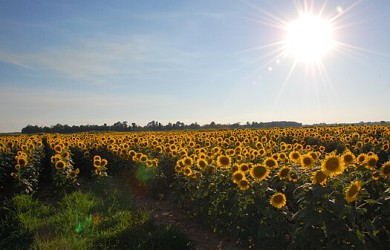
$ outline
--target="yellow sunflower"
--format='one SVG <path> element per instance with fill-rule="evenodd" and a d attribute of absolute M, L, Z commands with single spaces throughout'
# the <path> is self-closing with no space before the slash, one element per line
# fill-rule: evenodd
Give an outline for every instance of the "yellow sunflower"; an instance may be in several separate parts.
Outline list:
<path fill-rule="evenodd" d="M 270 200 L 270 204 L 274 207 L 279 209 L 286 205 L 286 196 L 282 193 L 278 193 L 280 192 L 273 194 Z"/>
<path fill-rule="evenodd" d="M 334 153 L 330 153 L 330 154 L 326 156 L 326 157 L 322 163 L 321 171 L 327 176 L 331 177 L 336 176 L 343 173 L 345 168 L 345 164 L 342 159 L 343 158 L 339 157 Z"/>
<path fill-rule="evenodd" d="M 193 172 L 191 168 L 189 166 L 185 166 L 187 167 L 184 167 L 182 171 L 185 176 L 191 176 Z"/>
<path fill-rule="evenodd" d="M 227 168 L 231 165 L 232 161 L 230 157 L 225 155 L 219 155 L 217 159 L 217 164 L 218 166 L 223 168 Z"/>
<path fill-rule="evenodd" d="M 78 167 L 76 170 L 74 170 L 70 171 L 69 176 L 70 178 L 75 179 L 79 173 L 80 171 Z"/>
<path fill-rule="evenodd" d="M 370 155 L 367 159 L 366 164 L 366 166 L 367 168 L 372 170 L 376 168 L 376 165 L 379 159 L 377 155 L 375 154 Z"/>
<path fill-rule="evenodd" d="M 250 170 L 250 174 L 255 181 L 259 181 L 259 182 L 263 180 L 269 175 L 270 171 L 269 167 L 268 167 L 265 165 L 255 164 L 255 166 L 254 164 Z"/>
<path fill-rule="evenodd" d="M 305 168 L 304 169 L 308 170 L 312 168 L 314 164 L 314 159 L 310 156 L 312 155 L 307 154 L 300 156 L 300 161 L 301 167 Z"/>
<path fill-rule="evenodd" d="M 271 157 L 267 157 L 263 162 L 264 165 L 271 169 L 274 169 L 278 167 L 278 162 L 274 159 Z"/>
<path fill-rule="evenodd" d="M 352 202 L 356 200 L 361 189 L 361 183 L 358 181 L 354 181 L 356 182 L 351 182 L 351 183 L 347 189 L 346 188 L 345 195 L 345 199 L 348 203 Z"/>
<path fill-rule="evenodd" d="M 66 167 L 66 163 L 63 161 L 62 160 L 58 160 L 55 164 L 55 168 L 59 170 L 65 169 Z"/>
<path fill-rule="evenodd" d="M 389 178 L 390 176 L 390 161 L 385 162 L 381 167 L 380 170 L 380 175 L 384 178 Z"/>
<path fill-rule="evenodd" d="M 327 181 L 327 177 L 320 169 L 319 171 L 313 172 L 312 176 L 311 177 L 312 183 L 315 184 L 319 184 L 323 186 L 325 186 Z"/>
<path fill-rule="evenodd" d="M 233 183 L 238 183 L 240 181 L 245 178 L 245 173 L 244 173 L 241 171 L 235 171 L 232 175 L 232 179 Z"/>
<path fill-rule="evenodd" d="M 22 167 L 27 166 L 28 162 L 27 158 L 25 157 L 18 157 L 17 160 L 17 164 L 21 166 Z"/>
<path fill-rule="evenodd" d="M 186 156 L 183 160 L 184 165 L 187 166 L 192 166 L 194 162 L 192 158 L 187 156 L 187 158 Z"/>
<path fill-rule="evenodd" d="M 248 171 L 249 171 L 250 167 L 248 163 L 241 163 L 239 166 L 239 170 L 245 173 Z"/>
<path fill-rule="evenodd" d="M 368 159 L 368 155 L 364 153 L 362 153 L 358 155 L 356 159 L 356 163 L 360 164 L 358 165 L 362 165 L 366 164 L 366 163 Z"/>
<path fill-rule="evenodd" d="M 183 166 L 177 163 L 177 165 L 176 163 L 174 170 L 175 168 L 175 172 L 179 173 L 182 172 L 182 171 L 184 167 Z"/>
<path fill-rule="evenodd" d="M 243 191 L 249 189 L 250 185 L 249 181 L 245 178 L 241 179 L 241 180 L 237 182 L 237 184 L 241 191 L 242 189 Z"/>
<path fill-rule="evenodd" d="M 355 158 L 356 158 L 354 154 L 349 150 L 345 150 L 347 151 L 344 151 L 343 155 L 341 156 L 344 162 L 344 163 L 348 165 L 353 163 L 355 162 Z"/>
<path fill-rule="evenodd" d="M 297 163 L 299 163 L 300 159 L 300 155 L 301 156 L 299 152 L 297 151 L 293 151 L 289 153 L 289 158 L 292 162 Z"/>
<path fill-rule="evenodd" d="M 201 158 L 199 158 L 196 163 L 197 163 L 197 167 L 202 170 L 203 170 L 207 167 L 208 163 L 205 159 Z"/>
<path fill-rule="evenodd" d="M 280 180 L 292 180 L 291 173 L 292 168 L 287 166 L 285 166 L 281 168 L 278 173 L 278 176 Z"/>

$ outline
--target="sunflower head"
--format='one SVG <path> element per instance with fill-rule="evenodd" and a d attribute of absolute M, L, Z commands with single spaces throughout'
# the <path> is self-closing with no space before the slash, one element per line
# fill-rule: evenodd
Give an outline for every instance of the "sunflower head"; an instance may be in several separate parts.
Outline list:
<path fill-rule="evenodd" d="M 197 167 L 202 170 L 203 170 L 207 167 L 208 163 L 205 159 L 201 158 L 200 157 L 197 161 Z"/>
<path fill-rule="evenodd" d="M 239 170 L 245 173 L 248 171 L 249 171 L 250 167 L 249 163 L 241 163 L 239 166 Z"/>
<path fill-rule="evenodd" d="M 286 196 L 282 193 L 278 193 L 280 192 L 273 194 L 270 200 L 270 204 L 274 207 L 279 209 L 285 206 L 286 204 Z"/>
<path fill-rule="evenodd" d="M 263 161 L 263 165 L 264 165 L 270 169 L 274 169 L 278 167 L 278 162 L 274 159 L 272 157 L 268 157 Z"/>
<path fill-rule="evenodd" d="M 355 201 L 357 198 L 362 186 L 361 187 L 361 183 L 358 181 L 353 181 L 355 182 L 351 182 L 351 183 L 347 188 L 345 192 L 345 200 L 349 203 Z"/>
<path fill-rule="evenodd" d="M 379 159 L 379 157 L 375 154 L 370 155 L 367 159 L 366 164 L 366 166 L 367 168 L 372 170 L 376 168 L 376 165 Z"/>
<path fill-rule="evenodd" d="M 319 171 L 313 172 L 312 176 L 311 177 L 312 183 L 315 184 L 319 184 L 323 186 L 325 186 L 327 181 L 327 177 L 320 169 Z"/>
<path fill-rule="evenodd" d="M 312 155 L 307 154 L 306 155 L 302 155 L 300 158 L 300 163 L 303 168 L 307 170 L 311 169 L 312 168 L 314 164 L 314 159 L 310 156 Z"/>
<path fill-rule="evenodd" d="M 232 161 L 230 157 L 226 155 L 219 155 L 217 159 L 217 165 L 222 168 L 227 168 L 231 165 Z"/>
<path fill-rule="evenodd" d="M 347 150 L 346 150 L 341 157 L 342 157 L 342 158 L 346 165 L 347 164 L 351 164 L 355 162 L 355 158 L 356 158 L 354 154 L 351 151 Z"/>
<path fill-rule="evenodd" d="M 187 158 L 186 156 L 183 160 L 183 164 L 186 166 L 192 166 L 194 162 L 192 158 L 187 156 Z"/>
<path fill-rule="evenodd" d="M 390 161 L 385 162 L 381 167 L 380 170 L 380 175 L 384 178 L 386 179 L 390 177 Z"/>
<path fill-rule="evenodd" d="M 278 176 L 280 180 L 292 180 L 291 173 L 291 169 L 292 171 L 291 167 L 285 166 L 281 168 L 278 173 Z"/>
<path fill-rule="evenodd" d="M 187 166 L 183 168 L 182 173 L 186 176 L 188 177 L 192 175 L 193 171 L 192 170 L 189 166 Z"/>
<path fill-rule="evenodd" d="M 245 174 L 241 171 L 235 171 L 232 175 L 232 179 L 233 183 L 237 183 L 243 179 L 245 178 Z"/>
<path fill-rule="evenodd" d="M 358 155 L 356 159 L 356 163 L 360 165 L 362 165 L 366 164 L 366 163 L 368 159 L 368 155 L 364 153 L 362 153 Z"/>
<path fill-rule="evenodd" d="M 292 162 L 297 163 L 299 163 L 300 157 L 301 156 L 299 152 L 297 151 L 293 151 L 289 153 L 289 158 Z"/>
<path fill-rule="evenodd" d="M 269 167 L 265 165 L 257 164 L 254 164 L 250 170 L 250 174 L 255 181 L 259 181 L 259 182 L 263 180 L 269 175 L 270 171 Z"/>
<path fill-rule="evenodd" d="M 240 189 L 241 190 L 243 191 L 248 189 L 250 188 L 250 184 L 249 181 L 245 178 L 241 179 L 241 180 L 237 182 L 237 184 Z"/>
<path fill-rule="evenodd" d="M 22 167 L 27 166 L 28 162 L 27 158 L 25 157 L 18 157 L 17 160 L 17 164 L 21 166 Z"/>
<path fill-rule="evenodd" d="M 343 161 L 341 157 L 339 157 L 334 153 L 330 153 L 330 154 L 326 156 L 326 157 L 322 163 L 321 169 L 323 173 L 327 176 L 331 177 L 336 176 L 343 173 L 345 168 L 345 164 Z"/>
<path fill-rule="evenodd" d="M 55 168 L 59 170 L 62 170 L 66 168 L 66 163 L 64 161 L 60 160 L 58 160 L 55 164 Z"/>

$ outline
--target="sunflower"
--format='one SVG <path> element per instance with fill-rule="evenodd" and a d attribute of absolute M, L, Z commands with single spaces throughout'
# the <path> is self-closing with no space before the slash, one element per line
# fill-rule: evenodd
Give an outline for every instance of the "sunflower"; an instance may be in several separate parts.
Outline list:
<path fill-rule="evenodd" d="M 145 162 L 146 167 L 150 168 L 151 167 L 153 166 L 153 161 L 149 159 Z"/>
<path fill-rule="evenodd" d="M 384 178 L 389 178 L 390 176 L 390 161 L 388 161 L 384 163 L 380 169 L 380 175 Z"/>
<path fill-rule="evenodd" d="M 179 173 L 180 171 L 181 173 L 184 167 L 178 164 L 176 164 L 174 170 L 175 168 L 175 172 Z"/>
<path fill-rule="evenodd" d="M 95 160 L 94 159 L 93 164 L 95 168 L 99 168 L 101 165 L 101 160 Z"/>
<path fill-rule="evenodd" d="M 91 153 L 89 151 L 85 151 L 84 153 L 84 157 L 87 158 L 91 156 Z"/>
<path fill-rule="evenodd" d="M 345 163 L 346 164 L 348 165 L 354 163 L 356 157 L 355 156 L 350 150 L 346 150 L 346 152 L 345 150 L 342 156 L 341 156 L 343 160 Z"/>
<path fill-rule="evenodd" d="M 55 168 L 59 170 L 65 169 L 66 167 L 66 163 L 63 161 L 62 160 L 58 160 L 55 164 Z"/>
<path fill-rule="evenodd" d="M 108 164 L 108 161 L 105 159 L 101 159 L 101 166 L 104 167 Z"/>
<path fill-rule="evenodd" d="M 270 171 L 269 167 L 265 165 L 255 164 L 255 166 L 254 164 L 250 170 L 250 174 L 255 181 L 259 181 L 259 182 L 263 180 L 269 175 Z"/>
<path fill-rule="evenodd" d="M 76 170 L 74 170 L 70 171 L 69 176 L 70 178 L 75 179 L 79 173 L 80 171 L 78 167 Z"/>
<path fill-rule="evenodd" d="M 232 161 L 230 157 L 225 155 L 219 155 L 217 159 L 217 164 L 218 166 L 223 168 L 227 168 L 231 165 Z"/>
<path fill-rule="evenodd" d="M 250 167 L 248 163 L 241 163 L 239 166 L 239 170 L 245 173 L 248 171 L 249 171 Z"/>
<path fill-rule="evenodd" d="M 197 163 L 197 167 L 202 170 L 203 170 L 207 167 L 208 163 L 205 159 L 201 158 L 199 158 L 196 163 Z"/>
<path fill-rule="evenodd" d="M 356 161 L 359 165 L 363 165 L 367 163 L 368 157 L 368 155 L 364 153 L 362 153 L 357 156 Z"/>
<path fill-rule="evenodd" d="M 309 155 L 312 157 L 312 158 L 315 163 L 318 159 L 319 157 L 319 152 L 310 151 L 306 154 Z"/>
<path fill-rule="evenodd" d="M 307 154 L 300 156 L 300 163 L 303 168 L 307 170 L 308 170 L 312 168 L 314 164 L 314 159 L 310 156 L 312 155 Z"/>
<path fill-rule="evenodd" d="M 351 183 L 347 189 L 346 188 L 345 195 L 345 199 L 348 203 L 352 202 L 356 200 L 361 189 L 361 183 L 358 181 L 354 181 L 356 182 L 351 182 Z"/>
<path fill-rule="evenodd" d="M 279 209 L 286 205 L 286 196 L 282 193 L 278 193 L 280 192 L 273 194 L 270 200 L 270 204 L 274 207 Z"/>
<path fill-rule="evenodd" d="M 194 162 L 192 158 L 187 156 L 187 158 L 186 156 L 183 160 L 184 165 L 187 166 L 192 166 Z"/>
<path fill-rule="evenodd" d="M 239 171 L 239 164 L 238 163 L 234 163 L 231 169 L 233 173 L 237 171 Z"/>
<path fill-rule="evenodd" d="M 284 153 L 279 153 L 278 157 L 281 162 L 286 162 L 287 160 L 287 155 Z"/>
<path fill-rule="evenodd" d="M 291 173 L 291 169 L 292 171 L 291 167 L 285 166 L 281 168 L 278 173 L 278 176 L 280 180 L 292 180 Z"/>
<path fill-rule="evenodd" d="M 56 144 L 58 145 L 55 145 L 54 150 L 56 153 L 61 153 L 63 149 L 61 145 L 60 144 Z"/>
<path fill-rule="evenodd" d="M 241 179 L 241 180 L 237 182 L 237 184 L 241 191 L 242 189 L 243 191 L 249 189 L 250 185 L 249 181 L 246 179 L 245 178 Z"/>
<path fill-rule="evenodd" d="M 367 166 L 366 166 L 367 168 L 372 170 L 376 168 L 376 165 L 379 159 L 377 155 L 375 154 L 371 154 L 373 155 L 369 156 L 366 162 Z"/>
<path fill-rule="evenodd" d="M 336 176 L 343 173 L 345 168 L 345 164 L 342 159 L 343 158 L 339 157 L 333 153 L 328 154 L 322 163 L 321 171 L 327 176 L 331 177 Z"/>
<path fill-rule="evenodd" d="M 325 186 L 327 181 L 327 177 L 320 169 L 319 171 L 313 172 L 312 176 L 311 177 L 312 183 L 315 184 L 319 184 L 323 186 Z"/>
<path fill-rule="evenodd" d="M 289 153 L 289 158 L 292 162 L 297 163 L 299 163 L 300 159 L 300 155 L 301 156 L 299 152 L 297 151 L 293 151 Z"/>
<path fill-rule="evenodd" d="M 244 159 L 244 156 L 239 153 L 235 155 L 237 156 L 235 157 L 236 161 L 240 162 L 241 161 Z"/>
<path fill-rule="evenodd" d="M 263 162 L 264 165 L 271 169 L 274 169 L 278 167 L 278 162 L 274 159 L 270 157 L 267 157 Z"/>
<path fill-rule="evenodd" d="M 185 176 L 191 176 L 193 172 L 191 168 L 189 166 L 185 166 L 187 167 L 184 167 L 182 171 Z"/>
<path fill-rule="evenodd" d="M 27 158 L 25 157 L 20 157 L 18 158 L 17 159 L 17 164 L 21 166 L 22 167 L 27 166 L 28 162 Z"/>
<path fill-rule="evenodd" d="M 141 162 L 145 163 L 148 159 L 147 155 L 144 154 L 143 153 L 139 159 Z"/>
<path fill-rule="evenodd" d="M 238 183 L 240 181 L 245 178 L 245 173 L 244 173 L 241 171 L 235 171 L 232 175 L 232 179 L 233 183 Z"/>

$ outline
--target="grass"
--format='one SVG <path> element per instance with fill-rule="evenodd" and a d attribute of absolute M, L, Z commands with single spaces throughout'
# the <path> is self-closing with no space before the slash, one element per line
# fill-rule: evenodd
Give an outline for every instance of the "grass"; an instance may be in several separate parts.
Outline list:
<path fill-rule="evenodd" d="M 120 192 L 115 192 L 102 188 L 102 185 L 94 184 L 87 192 L 76 191 L 66 195 L 56 204 L 50 204 L 38 200 L 30 195 L 18 195 L 5 202 L 1 208 L 0 249 L 121 249 L 195 249 L 194 243 L 190 241 L 176 228 L 169 225 L 156 225 L 148 214 L 132 206 L 131 202 Z"/>

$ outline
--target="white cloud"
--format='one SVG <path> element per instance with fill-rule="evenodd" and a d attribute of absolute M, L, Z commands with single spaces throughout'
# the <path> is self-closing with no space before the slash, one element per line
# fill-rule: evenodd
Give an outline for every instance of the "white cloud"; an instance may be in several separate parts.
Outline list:
<path fill-rule="evenodd" d="M 190 53 L 180 51 L 161 43 L 150 37 L 140 36 L 131 36 L 122 38 L 112 38 L 104 40 L 88 39 L 81 40 L 76 44 L 71 44 L 54 48 L 48 48 L 41 51 L 20 54 L 0 50 L 0 61 L 31 69 L 40 69 L 49 70 L 60 73 L 68 77 L 86 80 L 95 80 L 101 77 L 112 76 L 118 74 L 143 74 L 147 71 L 160 70 L 166 70 L 172 67 L 177 67 L 187 58 L 195 56 Z"/>

